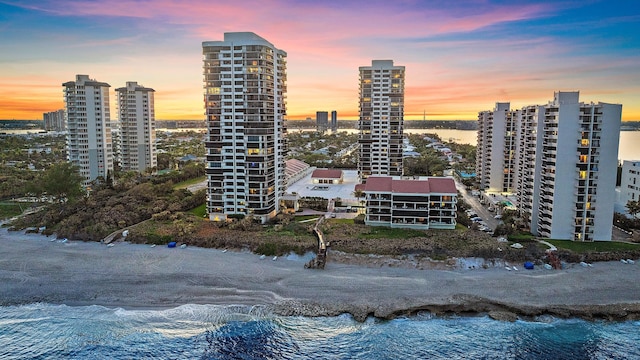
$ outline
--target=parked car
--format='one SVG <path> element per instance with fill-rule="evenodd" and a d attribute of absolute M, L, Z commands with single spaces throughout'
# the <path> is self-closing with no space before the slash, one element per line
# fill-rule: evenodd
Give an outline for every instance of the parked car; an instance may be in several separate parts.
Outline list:
<path fill-rule="evenodd" d="M 502 215 L 500 214 L 496 215 L 495 214 L 494 219 L 502 219 Z"/>

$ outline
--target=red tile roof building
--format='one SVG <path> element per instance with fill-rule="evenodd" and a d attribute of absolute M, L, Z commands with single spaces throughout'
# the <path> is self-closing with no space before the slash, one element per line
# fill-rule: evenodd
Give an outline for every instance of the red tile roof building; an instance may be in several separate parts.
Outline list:
<path fill-rule="evenodd" d="M 366 207 L 365 224 L 372 226 L 384 226 L 402 228 L 425 229 L 454 229 L 456 225 L 456 215 L 457 191 L 453 178 L 433 177 L 423 180 L 396 180 L 391 177 L 368 177 L 366 184 L 358 185 L 366 194 Z"/>

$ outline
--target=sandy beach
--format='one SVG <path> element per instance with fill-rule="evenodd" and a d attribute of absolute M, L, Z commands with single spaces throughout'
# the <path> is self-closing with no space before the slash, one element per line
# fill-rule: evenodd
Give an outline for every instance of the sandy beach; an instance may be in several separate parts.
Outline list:
<path fill-rule="evenodd" d="M 6 306 L 41 302 L 72 305 L 102 305 L 112 307 L 170 307 L 186 304 L 229 304 L 264 305 L 280 315 L 327 316 L 349 313 L 361 321 L 368 316 L 388 318 L 412 314 L 422 310 L 437 313 L 488 313 L 496 318 L 512 320 L 517 316 L 528 317 L 547 314 L 556 316 L 619 320 L 640 319 L 640 265 L 617 262 L 595 263 L 592 268 L 574 264 L 563 270 L 547 270 L 543 269 L 508 271 L 501 267 L 482 269 L 423 270 L 398 267 L 378 267 L 336 263 L 331 261 L 331 251 L 325 270 L 304 269 L 304 260 L 280 258 L 276 261 L 250 253 L 188 247 L 171 249 L 161 246 L 136 245 L 122 242 L 110 247 L 103 244 L 72 241 L 64 242 L 36 234 L 8 233 L 6 229 L 0 229 L 0 305 Z"/>

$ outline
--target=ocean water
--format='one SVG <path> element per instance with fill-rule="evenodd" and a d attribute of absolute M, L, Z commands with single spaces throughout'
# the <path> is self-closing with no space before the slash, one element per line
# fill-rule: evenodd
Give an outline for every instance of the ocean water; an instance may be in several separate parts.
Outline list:
<path fill-rule="evenodd" d="M 459 316 L 437 317 L 425 312 L 413 317 L 390 320 L 369 319 L 361 324 L 347 315 L 316 318 L 274 316 L 259 307 L 233 306 L 187 305 L 165 310 L 127 310 L 97 306 L 76 307 L 46 304 L 27 305 L 2 307 L 0 311 L 0 359 L 640 359 L 640 322 L 589 322 L 581 320 L 563 320 L 547 317 L 535 321 L 499 322 L 485 316 L 463 317 Z"/>

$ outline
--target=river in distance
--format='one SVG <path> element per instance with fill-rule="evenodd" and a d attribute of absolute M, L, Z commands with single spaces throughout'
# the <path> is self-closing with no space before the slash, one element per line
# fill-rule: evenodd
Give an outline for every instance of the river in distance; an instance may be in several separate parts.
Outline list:
<path fill-rule="evenodd" d="M 466 144 L 477 145 L 477 130 L 439 129 L 419 129 L 409 128 L 404 130 L 405 133 L 414 134 L 437 134 L 443 142 L 454 142 L 462 144 Z M 618 160 L 640 160 L 640 131 L 621 131 L 620 134 Z M 350 133 L 358 133 L 357 129 L 339 129 L 339 131 L 344 131 Z M 289 129 L 289 132 L 301 131 L 299 129 Z M 315 129 L 303 129 L 302 131 L 315 131 Z"/>
<path fill-rule="evenodd" d="M 98 306 L 75 307 L 37 303 L 28 305 L 2 307 L 0 313 L 0 358 L 5 359 L 640 359 L 640 322 L 591 322 L 574 319 L 539 318 L 529 321 L 504 322 L 493 320 L 486 316 L 454 316 L 438 317 L 425 312 L 412 317 L 383 320 L 371 318 L 361 323 L 346 315 L 334 317 L 284 317 L 272 315 L 260 307 L 238 306 L 189 305 L 163 310 L 128 310 Z"/>
<path fill-rule="evenodd" d="M 473 130 L 439 129 L 416 129 L 410 128 L 405 130 L 406 133 L 423 134 L 435 133 L 444 141 L 475 145 L 477 144 L 477 132 Z M 618 159 L 623 160 L 640 160 L 640 131 L 621 131 L 620 135 Z M 200 128 L 181 128 L 179 129 L 157 129 L 158 131 L 175 132 L 184 132 L 189 131 L 206 132 L 206 129 Z M 23 134 L 36 133 L 40 130 L 3 130 L 10 134 Z M 304 131 L 315 131 L 315 129 L 289 129 L 289 132 Z M 339 131 L 345 131 L 351 133 L 357 133 L 357 129 L 339 129 Z"/>

